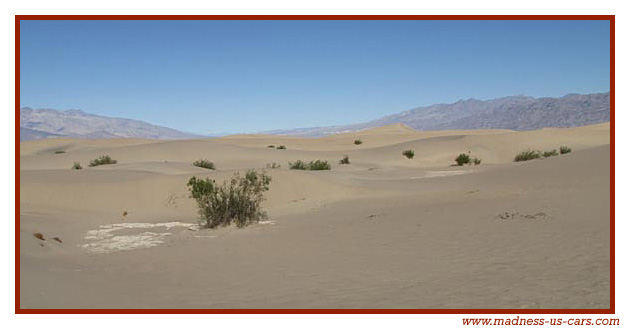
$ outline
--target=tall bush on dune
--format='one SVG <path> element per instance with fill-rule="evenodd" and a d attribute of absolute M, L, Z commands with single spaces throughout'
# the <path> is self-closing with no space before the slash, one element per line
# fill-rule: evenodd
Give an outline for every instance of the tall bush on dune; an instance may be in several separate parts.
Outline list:
<path fill-rule="evenodd" d="M 248 170 L 244 177 L 237 172 L 229 182 L 219 185 L 213 180 L 207 179 L 199 179 L 193 176 L 187 183 L 192 197 L 196 201 L 202 227 L 214 229 L 220 226 L 228 226 L 233 223 L 240 228 L 247 226 L 267 217 L 266 212 L 261 208 L 261 204 L 264 200 L 263 192 L 268 191 L 271 178 L 264 171 L 260 173 L 254 170 Z"/>

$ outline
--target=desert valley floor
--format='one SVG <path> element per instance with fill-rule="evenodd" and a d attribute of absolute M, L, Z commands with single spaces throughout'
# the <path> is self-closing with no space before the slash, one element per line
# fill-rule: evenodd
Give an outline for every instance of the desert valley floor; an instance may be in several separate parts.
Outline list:
<path fill-rule="evenodd" d="M 139 140 L 84 140 L 50 139 L 20 143 L 20 308 L 523 308 L 609 308 L 610 293 L 610 125 L 606 123 L 586 127 L 529 131 L 487 130 L 419 132 L 397 125 L 315 139 L 283 136 L 244 135 L 210 139 L 171 141 Z M 269 220 L 244 228 L 196 229 L 197 211 L 186 184 L 190 176 L 209 177 L 220 182 L 251 168 L 263 169 L 274 161 L 283 167 L 265 170 L 273 178 L 264 204 Z M 514 156 L 525 149 L 549 150 L 569 145 L 573 152 L 550 158 L 514 163 Z M 297 160 L 326 159 L 334 165 L 331 171 L 290 171 L 286 163 Z M 480 166 L 453 166 L 456 155 L 468 152 L 483 160 Z M 89 161 L 107 153 L 119 163 L 88 168 Z M 217 170 L 208 170 L 190 165 L 201 157 L 215 162 Z M 413 160 L 400 155 L 406 148 L 416 151 Z M 347 153 L 351 163 L 343 166 L 337 162 Z M 69 169 L 75 161 L 84 165 L 82 170 Z M 271 148 L 267 145 L 286 145 L 286 150 Z M 40 232 L 45 240 L 33 237 Z"/>

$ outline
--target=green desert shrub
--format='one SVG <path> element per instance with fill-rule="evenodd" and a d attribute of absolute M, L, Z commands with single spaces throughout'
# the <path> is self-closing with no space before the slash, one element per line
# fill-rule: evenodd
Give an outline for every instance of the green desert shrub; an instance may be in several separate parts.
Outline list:
<path fill-rule="evenodd" d="M 546 158 L 553 156 L 557 156 L 558 154 L 557 150 L 553 149 L 555 150 L 549 151 L 544 151 L 542 154 L 543 157 Z"/>
<path fill-rule="evenodd" d="M 117 163 L 117 161 L 113 159 L 108 155 L 103 155 L 98 158 L 93 160 L 90 162 L 89 167 L 93 167 L 102 165 L 115 164 Z"/>
<path fill-rule="evenodd" d="M 462 153 L 458 155 L 455 160 L 458 166 L 462 166 L 465 164 L 471 164 L 471 160 L 470 155 L 469 155 L 465 153 Z"/>
<path fill-rule="evenodd" d="M 344 156 L 339 162 L 339 164 L 350 164 L 350 161 L 348 155 L 344 155 Z"/>
<path fill-rule="evenodd" d="M 216 169 L 214 163 L 205 159 L 200 159 L 193 162 L 193 164 L 194 166 L 204 168 L 213 170 Z"/>
<path fill-rule="evenodd" d="M 526 150 L 516 155 L 514 159 L 515 162 L 525 161 L 542 158 L 541 157 L 542 155 L 540 151 L 532 150 Z"/>
<path fill-rule="evenodd" d="M 354 144 L 357 145 L 361 145 L 363 143 L 361 139 L 356 139 L 355 141 L 354 139 Z"/>
<path fill-rule="evenodd" d="M 409 159 L 411 159 L 415 156 L 415 152 L 412 150 L 406 150 L 402 152 L 402 156 L 403 155 Z"/>
<path fill-rule="evenodd" d="M 473 164 L 476 165 L 480 165 L 481 163 L 481 159 L 480 159 L 476 157 L 473 159 Z"/>
<path fill-rule="evenodd" d="M 66 152 L 62 150 L 58 150 L 53 153 L 58 154 L 62 154 L 66 153 Z"/>
<path fill-rule="evenodd" d="M 271 148 L 275 148 L 275 145 L 269 145 L 266 147 Z"/>
<path fill-rule="evenodd" d="M 193 176 L 187 183 L 192 197 L 197 203 L 201 227 L 214 229 L 220 226 L 228 226 L 234 223 L 237 227 L 242 228 L 267 217 L 266 212 L 260 207 L 264 199 L 263 193 L 268 190 L 272 178 L 264 173 L 260 173 L 249 169 L 243 178 L 238 172 L 228 181 L 219 186 L 214 180 L 207 179 L 199 179 Z"/>
<path fill-rule="evenodd" d="M 286 146 L 285 145 L 281 145 L 277 146 L 277 149 L 284 149 L 282 150 L 286 149 Z"/>
<path fill-rule="evenodd" d="M 566 146 L 561 146 L 560 149 L 560 154 L 566 154 L 571 152 L 572 151 L 570 147 Z"/>
<path fill-rule="evenodd" d="M 298 160 L 294 162 L 289 162 L 289 169 L 298 170 L 329 170 L 331 169 L 331 165 L 327 161 L 323 160 L 319 160 L 311 161 L 307 163 L 301 160 Z"/>
<path fill-rule="evenodd" d="M 331 165 L 327 162 L 329 161 L 321 160 L 314 160 L 316 161 L 311 161 L 308 166 L 308 170 L 329 170 L 331 169 Z"/>
<path fill-rule="evenodd" d="M 297 161 L 288 163 L 289 167 L 289 169 L 298 170 L 307 170 L 308 168 L 308 163 L 305 162 L 301 160 L 297 160 Z"/>
<path fill-rule="evenodd" d="M 78 162 L 74 162 L 71 168 L 71 169 L 75 170 L 79 170 L 83 168 L 82 167 L 80 163 Z"/>

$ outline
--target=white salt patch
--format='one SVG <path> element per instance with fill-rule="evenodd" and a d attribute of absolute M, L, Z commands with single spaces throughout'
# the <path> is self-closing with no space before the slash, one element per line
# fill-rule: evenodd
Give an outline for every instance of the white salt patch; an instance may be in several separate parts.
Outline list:
<path fill-rule="evenodd" d="M 106 253 L 144 248 L 150 248 L 164 243 L 163 238 L 171 233 L 163 233 L 145 232 L 137 235 L 128 235 L 116 236 L 93 243 L 85 244 L 81 247 L 87 248 L 89 252 L 96 253 Z"/>
<path fill-rule="evenodd" d="M 192 224 L 177 222 L 170 222 L 166 223 L 122 223 L 106 225 L 101 225 L 98 230 L 89 230 L 86 234 L 85 239 L 94 241 L 80 246 L 92 253 L 104 253 L 154 247 L 164 243 L 164 239 L 172 233 L 159 233 L 147 231 L 136 234 L 124 235 L 116 235 L 115 232 L 126 229 L 156 229 L 169 230 L 175 227 L 181 227 L 189 229 L 198 228 L 197 224 Z"/>
<path fill-rule="evenodd" d="M 273 221 L 259 221 L 258 223 L 262 225 L 275 225 L 275 222 Z"/>

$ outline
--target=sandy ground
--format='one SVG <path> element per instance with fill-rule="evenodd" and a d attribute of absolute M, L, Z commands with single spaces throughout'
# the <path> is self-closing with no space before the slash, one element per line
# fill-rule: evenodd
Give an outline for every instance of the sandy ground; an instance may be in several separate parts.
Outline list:
<path fill-rule="evenodd" d="M 610 296 L 610 221 L 610 124 L 584 127 L 517 132 L 501 130 L 419 132 L 397 125 L 316 139 L 251 135 L 201 140 L 171 141 L 125 140 L 89 141 L 54 139 L 20 143 L 20 308 L 608 308 Z M 273 180 L 264 205 L 270 220 L 242 229 L 198 230 L 196 209 L 185 184 L 192 175 L 222 180 L 250 168 L 263 168 L 274 161 L 283 167 L 267 170 Z M 556 149 L 563 144 L 573 148 L 571 154 L 519 163 L 511 162 L 516 153 L 529 148 L 543 150 Z M 318 172 L 287 170 L 287 161 L 325 159 L 333 162 L 333 170 Z M 482 159 L 481 166 L 454 167 L 454 158 L 465 151 Z M 88 168 L 89 161 L 105 153 L 119 164 Z M 190 165 L 192 161 L 205 157 L 218 165 L 214 172 Z M 412 148 L 417 156 L 408 160 L 400 153 Z M 82 162 L 83 170 L 69 170 L 74 161 Z M 347 153 L 352 164 L 336 164 Z M 286 145 L 286 151 L 266 147 L 271 145 Z M 43 233 L 44 241 L 34 238 L 33 233 Z M 354 139 L 361 139 L 363 144 L 354 146 Z"/>

